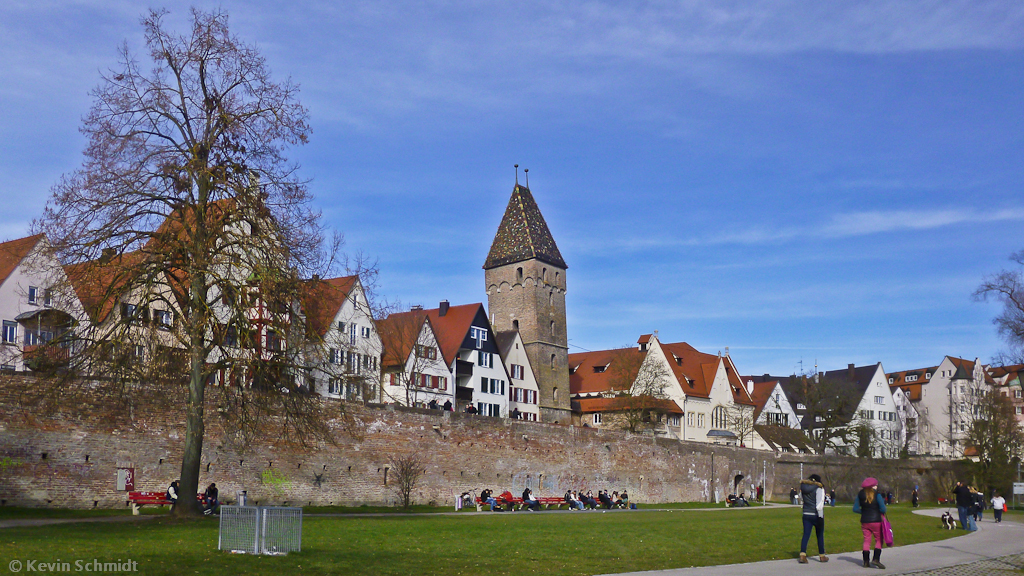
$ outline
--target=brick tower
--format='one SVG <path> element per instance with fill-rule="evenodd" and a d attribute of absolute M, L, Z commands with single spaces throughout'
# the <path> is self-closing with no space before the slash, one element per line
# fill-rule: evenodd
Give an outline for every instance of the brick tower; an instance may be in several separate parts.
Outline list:
<path fill-rule="evenodd" d="M 517 182 L 484 265 L 488 305 L 493 329 L 497 331 L 519 330 L 538 383 L 541 421 L 570 423 L 570 403 L 565 299 L 567 266 L 529 189 Z"/>

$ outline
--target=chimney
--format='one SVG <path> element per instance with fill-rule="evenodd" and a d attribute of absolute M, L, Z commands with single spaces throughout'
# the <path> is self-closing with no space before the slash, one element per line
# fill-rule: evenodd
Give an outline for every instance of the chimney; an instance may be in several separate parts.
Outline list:
<path fill-rule="evenodd" d="M 449 309 L 450 305 L 449 300 L 442 300 L 439 305 L 439 316 L 445 316 Z"/>
<path fill-rule="evenodd" d="M 848 364 L 848 376 L 851 381 L 854 380 L 855 376 L 855 366 L 853 363 L 849 363 L 851 364 Z"/>
<path fill-rule="evenodd" d="M 412 305 L 410 309 L 412 311 L 421 311 L 423 310 L 423 306 L 421 305 Z"/>
<path fill-rule="evenodd" d="M 727 346 L 726 345 L 724 355 L 727 357 L 729 357 L 729 347 Z"/>

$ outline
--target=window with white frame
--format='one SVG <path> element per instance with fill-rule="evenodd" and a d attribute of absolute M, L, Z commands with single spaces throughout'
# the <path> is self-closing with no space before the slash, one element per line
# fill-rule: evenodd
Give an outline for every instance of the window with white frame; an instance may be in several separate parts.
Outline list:
<path fill-rule="evenodd" d="M 344 334 L 346 331 L 346 323 L 343 321 L 339 321 L 336 323 L 337 329 L 338 331 Z"/>
<path fill-rule="evenodd" d="M 1016 407 L 1015 408 L 1015 414 L 1019 415 L 1024 414 L 1024 407 L 1018 406 Z"/>
<path fill-rule="evenodd" d="M 349 329 L 349 341 L 350 345 L 354 345 L 356 341 L 356 335 L 357 327 L 354 323 L 350 323 L 348 327 Z"/>
<path fill-rule="evenodd" d="M 1018 389 L 1014 390 L 1014 398 L 1020 399 L 1021 397 L 1022 399 L 1022 391 L 1021 389 Z"/>
<path fill-rule="evenodd" d="M 681 415 L 669 415 L 667 423 L 668 425 L 674 427 L 679 427 L 681 423 Z"/>
<path fill-rule="evenodd" d="M 329 351 L 329 363 L 334 364 L 342 364 L 343 351 L 332 347 Z"/>
<path fill-rule="evenodd" d="M 371 329 L 368 327 L 363 326 L 365 327 L 361 327 L 361 334 L 363 338 L 369 338 L 371 334 Z"/>
<path fill-rule="evenodd" d="M 33 286 L 29 286 L 27 294 L 28 303 L 36 304 L 40 294 L 40 288 Z"/>
<path fill-rule="evenodd" d="M 17 343 L 17 322 L 4 320 L 2 328 L 2 343 Z"/>
<path fill-rule="evenodd" d="M 486 329 L 474 326 L 471 326 L 470 331 L 470 338 L 475 341 L 475 348 L 478 349 L 482 348 L 483 342 L 487 341 L 487 331 Z"/>
<path fill-rule="evenodd" d="M 480 351 L 478 351 L 478 364 L 482 367 L 489 368 L 493 367 L 493 357 L 492 353 Z"/>
<path fill-rule="evenodd" d="M 712 428 L 717 429 L 726 429 L 728 426 L 726 409 L 722 406 L 716 406 L 712 412 Z"/>
<path fill-rule="evenodd" d="M 498 379 L 483 377 L 481 377 L 481 392 L 484 393 L 505 395 L 505 381 Z"/>
<path fill-rule="evenodd" d="M 341 381 L 336 378 L 331 378 L 328 382 L 328 394 L 333 395 L 341 395 Z"/>
<path fill-rule="evenodd" d="M 705 426 L 705 414 L 703 413 L 698 413 L 697 416 L 697 427 L 700 428 L 704 428 Z"/>
<path fill-rule="evenodd" d="M 172 327 L 173 319 L 172 313 L 167 310 L 155 310 L 154 314 L 157 325 L 158 328 L 162 330 L 168 330 Z"/>
<path fill-rule="evenodd" d="M 686 424 L 689 428 L 694 426 L 694 413 L 692 412 L 687 412 L 686 415 Z"/>
<path fill-rule="evenodd" d="M 918 379 L 917 375 L 907 375 L 904 379 L 908 382 L 914 382 Z"/>
<path fill-rule="evenodd" d="M 520 380 L 524 379 L 524 366 L 516 364 L 510 364 L 511 378 L 514 379 Z"/>
<path fill-rule="evenodd" d="M 481 402 L 477 404 L 478 412 L 483 415 L 497 417 L 501 417 L 501 408 L 499 404 L 487 403 Z"/>
<path fill-rule="evenodd" d="M 882 396 L 874 396 L 874 403 L 877 404 L 884 404 L 884 397 Z"/>
<path fill-rule="evenodd" d="M 421 358 L 432 359 L 437 359 L 437 349 L 432 346 L 429 346 L 417 344 L 416 347 L 416 356 Z"/>
<path fill-rule="evenodd" d="M 595 425 L 603 423 L 602 422 L 602 414 L 600 413 L 594 413 L 593 416 L 593 422 Z"/>

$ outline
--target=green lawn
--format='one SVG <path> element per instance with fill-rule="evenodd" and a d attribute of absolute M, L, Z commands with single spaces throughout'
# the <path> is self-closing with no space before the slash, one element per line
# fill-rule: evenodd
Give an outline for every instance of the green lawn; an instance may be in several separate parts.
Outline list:
<path fill-rule="evenodd" d="M 684 510 L 641 512 L 506 513 L 448 516 L 429 514 L 389 517 L 305 518 L 303 525 L 303 551 L 283 557 L 252 557 L 216 551 L 218 522 L 215 518 L 181 521 L 167 517 L 142 522 L 71 524 L 0 530 L 0 567 L 14 559 L 71 562 L 96 558 L 101 561 L 136 560 L 141 574 L 214 574 L 237 573 L 283 576 L 302 573 L 345 574 L 530 574 L 577 575 L 789 558 L 797 557 L 801 527 L 799 509 L 756 509 Z M 946 538 L 959 533 L 941 530 L 936 519 L 909 515 L 909 507 L 892 506 L 890 515 L 899 545 Z M 826 508 L 826 543 L 830 554 L 859 549 L 861 538 L 857 516 L 846 507 Z"/>

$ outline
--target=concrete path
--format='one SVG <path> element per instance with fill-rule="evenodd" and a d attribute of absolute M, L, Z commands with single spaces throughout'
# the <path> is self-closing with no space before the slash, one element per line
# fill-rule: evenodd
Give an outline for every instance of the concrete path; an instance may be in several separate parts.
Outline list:
<path fill-rule="evenodd" d="M 822 564 L 809 557 L 809 564 L 801 565 L 794 559 L 738 564 L 629 573 L 633 576 L 767 576 L 776 575 L 797 576 L 805 572 L 814 576 L 835 576 L 875 574 L 902 574 L 922 572 L 935 576 L 981 574 L 999 574 L 992 567 L 999 566 L 1014 570 L 1024 552 L 1024 524 L 1008 521 L 997 524 L 992 521 L 992 514 L 988 513 L 976 532 L 944 540 L 885 549 L 881 561 L 888 567 L 883 571 L 863 568 L 861 551 L 830 555 L 830 561 Z M 914 512 L 938 518 L 945 511 L 939 508 Z"/>
<path fill-rule="evenodd" d="M 121 522 L 138 521 L 147 520 L 159 517 L 155 515 L 149 515 L 129 516 L 125 515 L 123 516 L 113 516 L 70 518 L 33 518 L 6 520 L 0 520 L 0 529 L 18 527 L 30 527 L 70 523 Z"/>

